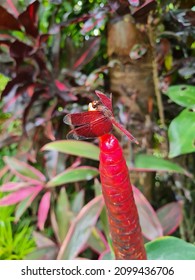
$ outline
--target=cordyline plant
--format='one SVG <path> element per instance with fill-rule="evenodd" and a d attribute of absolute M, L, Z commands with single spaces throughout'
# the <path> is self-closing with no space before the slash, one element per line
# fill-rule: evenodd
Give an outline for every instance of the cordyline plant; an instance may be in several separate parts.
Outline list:
<path fill-rule="evenodd" d="M 76 140 L 61 140 L 46 144 L 42 150 L 49 150 L 52 155 L 52 172 L 48 172 L 49 179 L 42 173 L 34 167 L 15 158 L 8 157 L 4 157 L 4 161 L 6 165 L 0 172 L 1 178 L 5 178 L 0 190 L 4 194 L 8 192 L 9 194 L 0 199 L 0 206 L 5 206 L 17 204 L 15 215 L 15 221 L 18 221 L 25 212 L 27 208 L 38 203 L 37 225 L 40 230 L 44 230 L 44 226 L 50 211 L 50 218 L 56 239 L 56 244 L 47 239 L 48 248 L 41 248 L 39 244 L 46 243 L 39 240 L 45 240 L 45 236 L 36 238 L 38 247 L 33 258 L 48 259 L 72 259 L 76 257 L 84 250 L 89 247 L 99 254 L 99 259 L 108 258 L 109 247 L 99 230 L 91 228 L 95 226 L 102 207 L 102 201 L 101 196 L 95 198 L 85 206 L 83 198 L 81 203 L 75 202 L 77 210 L 70 209 L 67 203 L 68 199 L 65 194 L 65 189 L 61 188 L 57 204 L 60 211 L 57 215 L 52 202 L 56 198 L 55 187 L 62 186 L 71 183 L 90 180 L 99 174 L 97 169 L 89 166 L 77 166 L 81 163 L 77 160 L 68 168 L 64 171 L 56 175 L 54 171 L 55 167 L 53 163 L 54 155 L 55 151 L 82 157 L 98 160 L 99 156 L 99 149 L 94 145 L 80 140 L 79 146 Z M 77 125 L 82 125 L 69 133 L 69 137 L 77 136 L 77 139 L 84 138 L 88 138 L 98 136 L 100 140 L 101 155 L 100 160 L 100 168 L 103 192 L 108 209 L 108 214 L 110 218 L 110 225 L 116 254 L 116 258 L 140 258 L 145 256 L 139 224 L 128 224 L 132 217 L 132 222 L 138 221 L 137 212 L 132 195 L 132 189 L 125 161 L 122 158 L 122 151 L 115 137 L 108 132 L 112 129 L 113 122 L 120 128 L 113 116 L 111 100 L 99 91 L 95 92 L 99 97 L 101 101 L 92 102 L 91 107 L 95 111 L 78 114 L 70 114 L 65 117 L 65 121 L 75 123 L 77 118 Z M 133 187 L 134 196 L 138 209 L 139 217 L 144 237 L 148 240 L 153 240 L 164 235 L 170 235 L 179 225 L 182 218 L 182 209 L 178 202 L 170 203 L 158 209 L 156 213 L 150 204 L 143 195 L 137 188 Z M 132 238 L 135 234 L 138 237 L 136 245 L 138 251 L 131 251 L 131 239 L 124 235 L 126 230 Z M 131 252 L 126 252 L 120 253 L 121 249 L 127 246 L 129 246 Z M 9 182 L 11 174 L 16 176 L 15 178 L 16 182 Z M 117 168 L 124 168 L 122 173 L 117 176 Z M 107 230 L 103 223 L 103 229 L 109 241 Z M 102 121 L 108 125 L 94 126 Z M 79 192 L 77 197 L 83 197 L 83 192 Z M 127 200 L 123 198 L 129 191 L 129 196 Z M 124 218 L 125 211 L 130 220 Z M 155 251 L 152 246 L 152 250 L 156 259 Z M 130 139 L 136 141 L 130 134 Z M 123 127 L 124 133 L 129 134 Z M 104 135 L 100 136 L 103 128 Z M 131 199 L 131 208 L 129 208 L 129 203 Z M 167 242 L 173 242 L 174 240 L 167 240 Z M 156 240 L 158 248 L 160 244 Z M 139 249 L 143 252 L 139 255 Z M 78 117 L 79 116 L 80 124 L 78 124 Z M 114 219 L 115 215 L 119 217 Z M 127 237 L 125 240 L 121 237 Z M 89 136 L 89 132 L 93 133 Z M 81 234 L 82 238 L 78 238 Z M 74 221 L 71 220 L 75 217 Z"/>
<path fill-rule="evenodd" d="M 86 75 L 83 81 L 80 69 L 90 61 L 98 51 L 100 43 L 100 37 L 90 37 L 89 41 L 84 41 L 83 45 L 79 47 L 79 52 L 74 49 L 74 56 L 68 55 L 68 63 L 64 57 L 64 53 L 68 52 L 68 42 L 62 55 L 60 34 L 65 27 L 70 25 L 71 21 L 64 26 L 56 25 L 45 33 L 41 32 L 39 27 L 40 21 L 38 14 L 41 3 L 36 0 L 27 6 L 26 10 L 19 13 L 11 1 L 7 1 L 8 11 L 4 6 L 0 5 L 0 53 L 3 58 L 0 62 L 1 70 L 5 76 L 9 76 L 9 81 L 0 95 L 2 111 L 14 114 L 7 122 L 12 123 L 16 120 L 20 120 L 22 128 L 16 132 L 8 132 L 7 126 L 4 130 L 3 140 L 0 146 L 2 147 L 12 143 L 27 141 L 27 137 L 30 142 L 28 151 L 34 149 L 35 152 L 45 143 L 46 139 L 54 140 L 62 138 L 62 130 L 57 126 L 63 123 L 56 121 L 67 112 L 66 108 L 69 103 L 76 101 L 80 98 L 79 91 L 79 87 L 85 86 Z M 89 98 L 89 94 L 84 94 L 81 98 Z M 27 158 L 33 161 L 33 157 L 30 158 L 30 153 L 27 153 Z M 65 112 L 61 112 L 64 108 Z"/>
<path fill-rule="evenodd" d="M 126 162 L 123 156 L 123 153 L 118 141 L 113 135 L 108 133 L 112 130 L 113 123 L 116 126 L 128 136 L 130 140 L 137 142 L 129 132 L 114 120 L 111 100 L 107 96 L 97 90 L 95 94 L 99 97 L 100 101 L 95 101 L 90 104 L 90 111 L 82 113 L 69 114 L 65 118 L 66 123 L 75 125 L 79 127 L 69 133 L 67 138 L 74 138 L 78 139 L 99 137 L 100 141 L 100 163 L 99 168 L 103 194 L 106 206 L 115 255 L 116 259 L 121 260 L 142 260 L 146 259 L 146 252 L 144 246 L 138 214 L 133 195 L 133 191 Z"/>

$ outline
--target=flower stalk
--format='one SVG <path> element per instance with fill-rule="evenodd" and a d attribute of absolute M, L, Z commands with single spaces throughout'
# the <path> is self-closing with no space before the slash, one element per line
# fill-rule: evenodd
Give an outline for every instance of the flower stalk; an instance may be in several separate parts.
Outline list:
<path fill-rule="evenodd" d="M 143 260 L 147 259 L 142 236 L 137 209 L 135 204 L 132 187 L 130 180 L 129 173 L 123 153 L 118 141 L 112 134 L 106 134 L 98 138 L 100 139 L 100 163 L 99 168 L 103 194 L 108 215 L 109 224 L 115 256 L 117 260 Z"/>

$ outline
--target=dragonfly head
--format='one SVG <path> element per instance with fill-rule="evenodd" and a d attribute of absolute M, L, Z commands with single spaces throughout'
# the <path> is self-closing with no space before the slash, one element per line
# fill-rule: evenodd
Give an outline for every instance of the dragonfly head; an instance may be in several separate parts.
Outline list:
<path fill-rule="evenodd" d="M 90 103 L 89 103 L 88 107 L 88 111 L 97 111 L 98 107 L 100 104 L 100 102 L 96 100 L 97 101 L 94 101 Z"/>

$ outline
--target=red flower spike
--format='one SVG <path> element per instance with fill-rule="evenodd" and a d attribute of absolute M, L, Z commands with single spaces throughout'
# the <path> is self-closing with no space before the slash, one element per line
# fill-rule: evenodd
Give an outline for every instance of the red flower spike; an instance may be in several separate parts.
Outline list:
<path fill-rule="evenodd" d="M 138 143 L 136 139 L 120 124 L 114 118 L 112 106 L 112 96 L 108 97 L 100 91 L 95 92 L 99 99 L 89 104 L 89 111 L 87 112 L 65 115 L 64 122 L 70 125 L 74 125 L 79 127 L 68 133 L 67 138 L 72 139 L 82 139 L 99 137 L 100 141 L 100 164 L 99 168 L 102 186 L 102 191 L 107 209 L 110 228 L 116 259 L 130 260 L 142 260 L 146 259 L 146 255 L 136 206 L 134 200 L 132 186 L 130 181 L 129 174 L 125 159 L 124 159 L 122 150 L 117 139 L 112 135 L 108 133 L 112 130 L 113 124 L 117 127 L 133 142 Z"/>
<path fill-rule="evenodd" d="M 107 210 L 114 251 L 117 260 L 142 260 L 147 259 L 142 236 L 137 210 L 134 199 L 132 187 L 126 162 L 122 154 L 122 150 L 117 139 L 112 134 L 107 134 L 100 137 L 100 164 L 99 168 L 103 194 Z"/>

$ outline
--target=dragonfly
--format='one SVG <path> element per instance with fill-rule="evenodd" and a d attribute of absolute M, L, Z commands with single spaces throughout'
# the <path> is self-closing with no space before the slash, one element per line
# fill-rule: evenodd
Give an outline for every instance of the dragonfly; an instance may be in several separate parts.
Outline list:
<path fill-rule="evenodd" d="M 77 139 L 75 140 L 91 139 L 102 136 L 108 133 L 110 133 L 114 126 L 116 127 L 130 139 L 133 143 L 139 144 L 135 137 L 118 122 L 115 118 L 113 113 L 112 102 L 112 94 L 109 98 L 103 93 L 97 90 L 95 92 L 99 99 L 89 103 L 89 110 L 85 112 L 68 114 L 64 117 L 64 121 L 66 124 L 75 126 L 76 128 L 70 131 L 67 135 L 67 139 Z"/>

